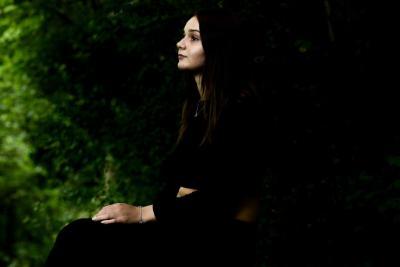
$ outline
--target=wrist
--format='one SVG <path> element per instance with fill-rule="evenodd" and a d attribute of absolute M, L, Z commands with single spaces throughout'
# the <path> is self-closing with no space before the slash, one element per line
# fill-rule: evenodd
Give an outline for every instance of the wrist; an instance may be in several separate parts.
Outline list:
<path fill-rule="evenodd" d="M 143 216 L 143 206 L 138 206 L 139 212 L 139 218 L 138 223 L 140 224 L 144 223 Z"/>
<path fill-rule="evenodd" d="M 155 221 L 156 220 L 155 215 L 153 209 L 153 205 L 146 205 L 148 206 L 144 206 L 140 209 L 142 209 L 141 218 L 143 222 Z"/>

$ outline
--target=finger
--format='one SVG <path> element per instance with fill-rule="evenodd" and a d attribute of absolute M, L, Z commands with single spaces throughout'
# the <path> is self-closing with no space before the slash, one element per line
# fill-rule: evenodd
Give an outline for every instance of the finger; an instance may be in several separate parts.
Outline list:
<path fill-rule="evenodd" d="M 94 220 L 100 220 L 109 219 L 114 216 L 112 216 L 112 205 L 106 205 L 108 206 L 104 206 L 96 215 L 91 218 Z"/>
<path fill-rule="evenodd" d="M 96 214 L 92 216 L 92 219 L 100 216 L 104 213 L 101 212 L 97 212 Z"/>
<path fill-rule="evenodd" d="M 92 218 L 93 221 L 100 221 L 104 220 L 111 219 L 111 218 L 112 217 L 107 214 L 99 214 L 101 215 L 96 215 L 93 217 Z"/>
<path fill-rule="evenodd" d="M 105 214 L 106 214 L 103 209 L 105 208 L 102 208 L 101 210 L 97 212 L 93 217 L 92 215 L 92 219 L 96 218 Z"/>
<path fill-rule="evenodd" d="M 101 223 L 104 224 L 110 224 L 115 223 L 118 221 L 115 219 L 110 219 L 106 220 L 102 220 Z"/>

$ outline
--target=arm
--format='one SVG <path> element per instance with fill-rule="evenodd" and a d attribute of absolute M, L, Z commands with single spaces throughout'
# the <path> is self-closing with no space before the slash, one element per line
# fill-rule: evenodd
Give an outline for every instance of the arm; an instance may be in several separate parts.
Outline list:
<path fill-rule="evenodd" d="M 153 204 L 142 207 L 142 219 L 144 222 L 148 222 L 155 221 L 156 219 L 153 209 Z M 195 189 L 193 189 L 182 187 L 181 187 L 177 196 L 178 197 L 182 197 L 191 193 L 198 190 Z"/>
<path fill-rule="evenodd" d="M 207 153 L 199 156 L 184 151 L 167 162 L 167 171 L 161 174 L 169 176 L 170 180 L 166 190 L 162 190 L 153 203 L 154 213 L 158 220 L 170 221 L 203 220 L 215 220 L 233 218 L 238 212 L 242 203 L 257 195 L 261 185 L 262 171 L 265 165 L 263 157 L 259 152 L 264 152 L 262 142 L 260 143 L 260 136 L 264 138 L 258 126 L 259 121 L 253 116 L 254 112 L 252 106 L 246 105 L 234 110 L 226 116 L 219 133 L 217 145 L 209 149 Z M 195 170 L 201 170 L 205 178 L 203 185 L 199 190 L 179 198 L 175 198 L 180 186 L 175 177 L 188 177 Z"/>
<path fill-rule="evenodd" d="M 235 217 L 237 219 L 241 221 L 252 222 L 256 221 L 258 217 L 259 210 L 260 200 L 258 196 L 254 196 L 252 197 L 248 197 L 244 199 L 243 200 L 240 205 L 240 207 Z M 199 190 L 191 188 L 181 187 L 180 187 L 178 192 L 177 197 L 182 197 L 192 193 Z"/>
<path fill-rule="evenodd" d="M 180 187 L 178 193 L 176 197 L 182 197 L 196 191 L 198 191 L 197 189 L 182 187 Z"/>

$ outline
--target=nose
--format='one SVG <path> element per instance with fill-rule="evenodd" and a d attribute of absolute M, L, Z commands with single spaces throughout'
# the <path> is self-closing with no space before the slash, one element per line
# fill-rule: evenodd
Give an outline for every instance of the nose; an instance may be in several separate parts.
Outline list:
<path fill-rule="evenodd" d="M 184 41 L 183 43 L 184 38 L 181 39 L 181 40 L 176 43 L 176 47 L 179 49 L 183 49 L 184 47 Z"/>

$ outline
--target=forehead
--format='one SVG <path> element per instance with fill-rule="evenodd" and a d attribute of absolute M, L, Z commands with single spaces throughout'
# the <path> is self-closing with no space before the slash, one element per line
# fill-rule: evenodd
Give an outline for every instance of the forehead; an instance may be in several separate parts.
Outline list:
<path fill-rule="evenodd" d="M 190 18 L 187 22 L 184 28 L 184 31 L 195 30 L 199 30 L 199 24 L 197 19 L 194 15 L 194 17 Z"/>

